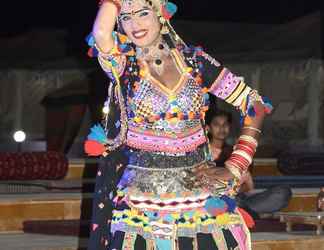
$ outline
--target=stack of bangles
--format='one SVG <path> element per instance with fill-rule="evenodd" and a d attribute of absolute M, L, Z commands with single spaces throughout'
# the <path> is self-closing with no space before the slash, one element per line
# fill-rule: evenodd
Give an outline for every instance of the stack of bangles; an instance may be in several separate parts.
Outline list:
<path fill-rule="evenodd" d="M 235 146 L 234 145 L 234 150 L 230 157 L 225 163 L 226 168 L 237 178 L 240 179 L 243 173 L 245 173 L 250 165 L 251 165 L 253 157 L 256 151 L 258 144 L 255 138 L 251 136 L 245 135 L 241 135 L 238 140 Z"/>
<path fill-rule="evenodd" d="M 100 0 L 99 2 L 99 6 L 100 6 L 105 3 L 108 2 L 109 2 L 115 5 L 118 11 L 118 13 L 120 13 L 121 7 L 121 0 Z"/>

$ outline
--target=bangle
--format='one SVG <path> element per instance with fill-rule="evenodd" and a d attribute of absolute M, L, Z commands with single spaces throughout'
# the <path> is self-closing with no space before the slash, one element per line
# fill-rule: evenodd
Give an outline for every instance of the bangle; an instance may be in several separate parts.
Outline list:
<path fill-rule="evenodd" d="M 243 150 L 247 152 L 248 153 L 250 154 L 248 155 L 254 155 L 256 150 L 257 149 L 254 149 L 248 146 L 241 144 L 236 144 L 238 145 L 234 145 L 236 146 L 232 148 L 235 150 Z"/>
<path fill-rule="evenodd" d="M 251 136 L 245 135 L 241 135 L 243 136 L 240 136 L 235 146 L 234 145 L 234 150 L 229 158 L 226 162 L 226 166 L 229 166 L 229 169 L 234 175 L 239 176 L 239 173 L 246 171 L 251 164 L 254 155 L 258 144 L 255 138 Z"/>
<path fill-rule="evenodd" d="M 238 142 L 243 141 L 250 144 L 254 145 L 256 147 L 258 146 L 258 142 L 257 141 L 254 137 L 246 135 L 242 135 L 238 138 Z"/>
<path fill-rule="evenodd" d="M 255 131 L 259 133 L 260 135 L 262 131 L 261 130 L 251 126 L 244 126 L 243 129 L 247 129 Z"/>
<path fill-rule="evenodd" d="M 118 0 L 100 0 L 99 2 L 99 6 L 100 6 L 106 2 L 109 2 L 115 5 L 117 9 L 119 15 L 121 8 L 121 4 L 120 2 L 122 1 Z"/>

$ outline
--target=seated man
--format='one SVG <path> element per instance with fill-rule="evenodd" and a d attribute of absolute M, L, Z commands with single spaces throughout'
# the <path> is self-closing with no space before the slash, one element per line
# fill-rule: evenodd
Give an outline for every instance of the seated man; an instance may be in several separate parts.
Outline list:
<path fill-rule="evenodd" d="M 292 193 L 290 188 L 286 186 L 275 186 L 261 192 L 255 192 L 253 179 L 249 171 L 242 178 L 240 191 L 237 197 L 238 206 L 243 208 L 251 214 L 254 218 L 258 218 L 258 214 L 265 213 L 271 213 L 276 212 L 287 206 L 290 199 L 291 199 Z M 230 133 L 232 121 L 231 114 L 223 111 L 210 109 L 208 112 L 206 118 L 206 127 L 208 134 L 212 156 L 214 161 L 218 167 L 224 167 L 224 163 L 231 154 L 233 149 L 232 146 L 227 144 L 226 140 Z"/>

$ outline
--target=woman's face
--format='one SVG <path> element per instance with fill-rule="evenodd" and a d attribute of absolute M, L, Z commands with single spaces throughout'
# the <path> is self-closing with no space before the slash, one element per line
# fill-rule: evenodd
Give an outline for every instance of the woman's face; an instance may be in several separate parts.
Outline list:
<path fill-rule="evenodd" d="M 228 136 L 230 132 L 230 124 L 227 117 L 222 115 L 221 116 L 217 116 L 212 120 L 210 125 L 207 126 L 207 129 L 213 139 L 218 140 L 225 140 Z"/>
<path fill-rule="evenodd" d="M 125 1 L 123 2 L 119 18 L 123 29 L 128 37 L 136 46 L 143 47 L 151 45 L 159 36 L 161 27 L 158 17 L 151 7 L 148 7 L 144 2 L 140 0 L 136 0 L 132 1 Z"/>

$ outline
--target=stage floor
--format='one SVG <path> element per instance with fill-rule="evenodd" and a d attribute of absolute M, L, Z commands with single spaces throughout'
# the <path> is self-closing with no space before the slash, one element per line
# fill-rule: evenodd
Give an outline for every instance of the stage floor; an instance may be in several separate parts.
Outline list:
<path fill-rule="evenodd" d="M 59 250 L 78 250 L 85 249 L 87 243 L 87 239 L 79 239 L 78 237 L 66 236 L 53 236 L 37 234 L 0 234 L 0 243 L 1 249 L 8 250 Z M 303 249 L 312 250 L 324 250 L 324 237 L 316 236 L 312 233 L 308 232 L 301 232 L 292 234 L 284 233 L 252 233 L 253 245 L 252 250 L 299 250 Z"/>

